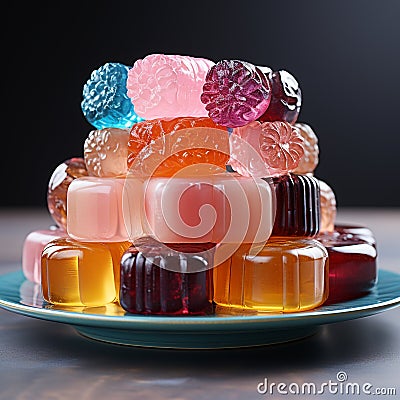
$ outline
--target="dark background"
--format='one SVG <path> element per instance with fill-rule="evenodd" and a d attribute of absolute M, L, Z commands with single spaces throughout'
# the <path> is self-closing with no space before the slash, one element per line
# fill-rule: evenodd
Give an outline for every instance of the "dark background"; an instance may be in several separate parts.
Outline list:
<path fill-rule="evenodd" d="M 27 5 L 16 2 L 3 6 L 2 45 L 2 116 L 1 161 L 2 183 L 0 206 L 46 206 L 46 193 L 48 181 L 54 169 L 66 159 L 83 154 L 83 143 L 92 127 L 84 118 L 80 106 L 83 86 L 93 70 L 108 62 L 118 62 L 131 66 L 135 60 L 152 53 L 181 54 L 208 58 L 214 61 L 234 58 L 291 72 L 300 83 L 304 100 L 298 121 L 310 124 L 319 138 L 320 162 L 315 174 L 334 188 L 339 206 L 400 206 L 400 137 L 399 118 L 400 88 L 400 2 L 396 0 L 372 1 L 353 0 L 343 1 L 207 1 L 198 2 L 178 1 L 141 3 L 135 1 L 81 2 L 80 6 L 57 2 L 36 2 Z"/>

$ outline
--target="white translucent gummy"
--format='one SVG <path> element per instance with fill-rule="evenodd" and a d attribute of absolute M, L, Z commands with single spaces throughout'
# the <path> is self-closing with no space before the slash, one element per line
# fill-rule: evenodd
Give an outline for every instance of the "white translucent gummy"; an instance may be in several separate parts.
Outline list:
<path fill-rule="evenodd" d="M 132 242 L 139 237 L 149 234 L 162 243 L 198 243 L 202 242 L 225 243 L 259 243 L 267 241 L 272 231 L 275 216 L 274 201 L 274 193 L 269 183 L 259 178 L 244 177 L 234 173 L 221 173 L 212 175 L 196 176 L 155 177 L 143 179 L 133 177 L 117 178 L 84 177 L 75 179 L 69 186 L 67 194 L 67 231 L 70 237 L 76 240 L 94 242 L 117 242 L 129 240 Z"/>
<path fill-rule="evenodd" d="M 76 240 L 94 242 L 100 241 L 107 242 L 118 242 L 125 241 L 132 237 L 137 237 L 143 234 L 141 227 L 142 194 L 143 182 L 137 179 L 85 177 L 75 179 L 70 185 L 67 194 L 67 231 L 70 237 Z M 125 204 L 129 209 L 129 219 L 125 220 L 125 213 L 123 213 L 123 196 L 127 197 Z"/>

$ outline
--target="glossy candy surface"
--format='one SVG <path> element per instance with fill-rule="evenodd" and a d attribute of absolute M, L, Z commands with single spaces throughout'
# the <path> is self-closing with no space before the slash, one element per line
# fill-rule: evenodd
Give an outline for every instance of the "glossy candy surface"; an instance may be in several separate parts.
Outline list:
<path fill-rule="evenodd" d="M 291 171 L 295 170 L 304 154 L 303 143 L 303 139 L 296 128 L 285 122 L 279 121 L 262 123 L 255 121 L 247 125 L 239 128 L 235 128 L 230 136 L 230 156 L 229 165 L 237 172 L 245 176 L 263 177 L 284 175 Z"/>
<path fill-rule="evenodd" d="M 149 237 L 144 237 L 134 243 L 138 248 L 131 246 L 121 258 L 121 277 L 120 304 L 128 313 L 141 314 L 180 315 L 204 315 L 213 313 L 212 296 L 212 249 L 213 245 L 209 243 L 201 244 L 171 244 L 167 247 L 161 247 L 160 243 Z"/>
<path fill-rule="evenodd" d="M 273 189 L 268 182 L 259 178 L 255 179 L 241 176 L 234 173 L 223 173 L 210 175 L 186 177 L 161 178 L 152 178 L 147 183 L 144 199 L 147 224 L 146 233 L 164 243 L 199 243 L 209 242 L 218 243 L 263 242 L 267 241 L 271 233 L 275 215 Z"/>
<path fill-rule="evenodd" d="M 126 175 L 127 171 L 127 162 L 129 133 L 129 129 L 109 128 L 103 128 L 105 129 L 91 131 L 84 143 L 84 158 L 88 171 L 89 175 L 100 177 L 109 177 Z"/>
<path fill-rule="evenodd" d="M 48 209 L 53 219 L 60 228 L 66 229 L 67 219 L 67 192 L 69 186 L 74 179 L 88 175 L 86 165 L 84 159 L 79 157 L 75 157 L 67 160 L 60 164 L 54 171 L 51 176 L 48 184 L 47 201 Z"/>
<path fill-rule="evenodd" d="M 148 176 L 171 176 L 186 167 L 201 163 L 212 165 L 224 170 L 229 157 L 229 136 L 226 128 L 216 124 L 208 117 L 181 117 L 172 119 L 158 119 L 144 121 L 133 126 L 131 130 L 128 145 L 128 157 L 127 162 L 130 173 Z"/>
<path fill-rule="evenodd" d="M 88 122 L 98 129 L 114 127 L 115 128 L 129 128 L 135 123 L 142 120 L 135 112 L 131 101 L 127 95 L 126 83 L 128 74 L 129 67 L 119 63 L 107 63 L 92 72 L 90 78 L 85 84 L 83 90 L 83 99 L 81 103 L 81 109 Z"/>
<path fill-rule="evenodd" d="M 68 235 L 63 229 L 53 226 L 46 230 L 38 230 L 30 232 L 26 237 L 23 244 L 22 263 L 22 268 L 24 276 L 30 281 L 40 284 L 41 282 L 41 255 L 44 247 L 51 241 Z"/>
<path fill-rule="evenodd" d="M 377 242 L 374 234 L 370 228 L 360 225 L 349 224 L 339 223 L 334 224 L 334 231 L 340 234 L 347 235 L 351 235 L 367 242 L 375 247 L 377 246 Z"/>
<path fill-rule="evenodd" d="M 302 145 L 304 150 L 304 154 L 301 158 L 297 167 L 293 171 L 294 173 L 301 174 L 308 174 L 313 173 L 319 162 L 319 154 L 318 139 L 315 133 L 311 127 L 307 124 L 303 123 L 297 123 L 293 126 L 295 126 L 303 139 Z"/>
<path fill-rule="evenodd" d="M 275 189 L 276 203 L 277 204 L 275 221 L 272 233 L 273 236 L 289 236 L 312 237 L 316 235 L 320 229 L 320 194 L 319 183 L 317 179 L 313 177 L 302 175 L 290 174 L 273 178 L 273 184 Z"/>
<path fill-rule="evenodd" d="M 302 96 L 300 87 L 295 77 L 285 70 L 279 70 L 267 75 L 271 84 L 271 91 L 272 91 L 270 104 L 264 113 L 259 118 L 259 120 L 264 122 L 269 121 L 285 121 L 292 124 L 296 122 L 299 114 L 302 102 Z"/>
<path fill-rule="evenodd" d="M 321 217 L 321 223 L 320 232 L 333 232 L 336 218 L 337 211 L 336 204 L 336 198 L 335 194 L 330 186 L 325 182 L 319 179 L 320 193 Z"/>
<path fill-rule="evenodd" d="M 216 123 L 229 127 L 238 127 L 243 126 L 259 118 L 267 109 L 271 100 L 271 93 L 270 82 L 261 70 L 257 67 L 248 62 L 237 60 L 222 60 L 209 69 L 201 96 L 201 100 L 204 104 L 209 116 Z"/>
<path fill-rule="evenodd" d="M 214 268 L 214 300 L 217 305 L 216 312 L 221 307 L 242 312 L 295 312 L 315 308 L 326 300 L 328 293 L 328 276 L 327 251 L 318 241 L 311 239 L 298 239 L 283 237 L 271 237 L 270 239 L 257 255 L 249 255 L 248 245 L 241 245 L 237 252 L 228 260 Z"/>
<path fill-rule="evenodd" d="M 121 242 L 142 235 L 141 220 L 143 196 L 143 182 L 133 178 L 114 178 L 82 177 L 72 182 L 68 191 L 68 201 L 67 232 L 74 239 L 89 242 Z"/>
<path fill-rule="evenodd" d="M 364 240 L 364 236 L 361 228 L 357 228 L 361 235 L 349 233 L 342 233 L 345 231 L 349 232 L 351 229 L 340 227 L 332 232 L 328 232 L 318 235 L 317 240 L 326 247 L 329 257 L 329 296 L 325 303 L 330 304 L 344 301 L 356 298 L 367 294 L 375 285 L 377 281 L 377 265 L 376 261 L 377 257 L 376 244 L 370 239 Z"/>
<path fill-rule="evenodd" d="M 150 54 L 143 58 L 136 60 L 128 74 L 127 85 L 127 93 L 135 107 L 137 114 L 144 119 L 167 118 L 175 118 L 181 116 L 190 116 L 195 117 L 208 116 L 205 108 L 200 99 L 201 90 L 208 70 L 214 64 L 211 60 L 180 55 Z"/>
<path fill-rule="evenodd" d="M 43 251 L 41 264 L 42 272 L 42 291 L 44 299 L 51 304 L 69 306 L 101 306 L 113 302 L 118 298 L 119 288 L 119 265 L 122 254 L 131 244 L 127 242 L 119 243 L 91 243 L 79 242 L 69 238 L 55 239 L 48 243 Z"/>

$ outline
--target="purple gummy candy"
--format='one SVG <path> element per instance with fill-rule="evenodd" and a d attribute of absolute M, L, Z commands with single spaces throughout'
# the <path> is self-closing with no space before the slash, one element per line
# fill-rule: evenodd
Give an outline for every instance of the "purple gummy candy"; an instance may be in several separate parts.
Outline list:
<path fill-rule="evenodd" d="M 206 81 L 204 85 L 201 100 L 204 104 L 209 116 L 215 123 L 232 128 L 243 126 L 251 122 L 256 120 L 266 112 L 271 100 L 271 85 L 265 74 L 257 67 L 247 62 L 236 60 L 222 60 L 210 68 L 206 76 Z"/>
<path fill-rule="evenodd" d="M 296 122 L 299 114 L 302 101 L 301 89 L 296 79 L 288 72 L 284 70 L 276 71 L 272 73 L 268 73 L 268 70 L 258 67 L 264 72 L 271 82 L 272 92 L 270 103 L 264 114 L 260 116 L 259 120 L 263 122 L 284 121 L 293 124 Z"/>

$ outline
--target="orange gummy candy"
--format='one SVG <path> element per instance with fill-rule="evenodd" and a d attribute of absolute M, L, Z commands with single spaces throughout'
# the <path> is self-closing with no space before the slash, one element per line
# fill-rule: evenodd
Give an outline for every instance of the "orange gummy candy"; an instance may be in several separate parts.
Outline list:
<path fill-rule="evenodd" d="M 214 123 L 212 119 L 207 117 L 179 117 L 172 119 L 159 119 L 147 120 L 134 124 L 131 129 L 128 144 L 128 154 L 127 163 L 131 173 L 155 176 L 172 176 L 186 167 L 206 164 L 211 172 L 215 167 L 225 169 L 229 158 L 229 135 L 226 127 Z"/>

